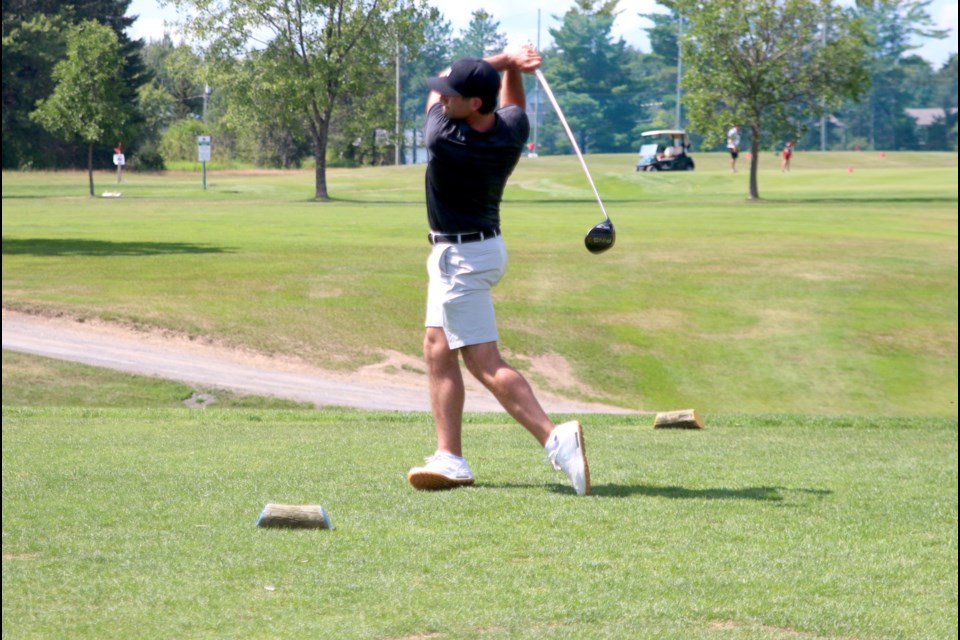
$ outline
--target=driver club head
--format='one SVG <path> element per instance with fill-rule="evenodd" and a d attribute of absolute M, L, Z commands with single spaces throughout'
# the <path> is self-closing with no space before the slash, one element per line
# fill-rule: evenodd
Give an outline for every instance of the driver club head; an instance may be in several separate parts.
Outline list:
<path fill-rule="evenodd" d="M 586 248 L 590 253 L 597 254 L 601 253 L 613 247 L 615 242 L 616 236 L 615 228 L 610 220 L 606 219 L 590 229 L 586 235 L 584 240 Z"/>

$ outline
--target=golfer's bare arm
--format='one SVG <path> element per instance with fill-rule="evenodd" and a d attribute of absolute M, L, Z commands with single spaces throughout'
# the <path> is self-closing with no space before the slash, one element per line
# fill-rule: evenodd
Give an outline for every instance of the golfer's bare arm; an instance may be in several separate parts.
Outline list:
<path fill-rule="evenodd" d="M 440 102 L 441 96 L 438 92 L 431 90 L 428 95 L 426 110 L 429 114 L 430 109 L 436 104 Z M 448 67 L 438 74 L 439 77 L 444 77 L 450 74 L 450 68 Z"/>
<path fill-rule="evenodd" d="M 529 45 L 524 46 L 485 58 L 496 70 L 504 72 L 500 95 L 500 108 L 514 104 L 522 109 L 526 107 L 525 93 L 523 85 L 523 73 L 531 73 L 541 66 L 542 58 L 533 46 Z"/>
<path fill-rule="evenodd" d="M 526 108 L 525 94 L 522 77 L 523 73 L 531 73 L 541 66 L 542 58 L 534 47 L 528 45 L 516 49 L 489 56 L 485 58 L 496 70 L 504 73 L 500 96 L 500 106 L 515 105 L 521 108 Z M 426 107 L 428 113 L 432 106 L 439 102 L 441 97 L 439 93 L 431 91 L 428 96 Z M 442 77 L 449 74 L 451 69 L 447 68 L 438 75 Z"/>

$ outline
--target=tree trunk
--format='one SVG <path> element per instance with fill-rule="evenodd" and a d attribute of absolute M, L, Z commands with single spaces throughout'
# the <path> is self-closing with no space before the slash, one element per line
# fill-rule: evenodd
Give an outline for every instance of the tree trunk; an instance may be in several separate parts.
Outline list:
<path fill-rule="evenodd" d="M 751 132 L 750 185 L 750 199 L 759 199 L 759 195 L 757 179 L 760 147 L 759 141 L 760 137 L 759 127 L 755 125 L 751 125 Z"/>
<path fill-rule="evenodd" d="M 93 150 L 94 146 L 93 143 L 88 143 L 88 171 L 89 193 L 92 198 L 94 195 L 93 162 Z"/>
<path fill-rule="evenodd" d="M 329 113 L 313 126 L 315 169 L 315 200 L 328 201 L 329 197 L 326 178 L 326 152 L 328 139 L 329 123 Z"/>
<path fill-rule="evenodd" d="M 314 159 L 315 157 L 315 200 L 329 200 L 329 198 L 326 181 L 325 167 L 325 151 L 321 150 L 319 145 L 315 143 Z"/>

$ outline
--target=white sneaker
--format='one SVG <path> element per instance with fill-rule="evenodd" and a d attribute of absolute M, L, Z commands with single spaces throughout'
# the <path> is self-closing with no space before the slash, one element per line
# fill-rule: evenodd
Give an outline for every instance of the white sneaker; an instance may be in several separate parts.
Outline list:
<path fill-rule="evenodd" d="M 552 431 L 545 447 L 548 453 L 549 460 L 555 469 L 564 472 L 570 480 L 577 494 L 582 496 L 590 494 L 590 478 L 589 469 L 586 457 L 582 426 L 578 421 L 570 421 L 557 426 Z"/>
<path fill-rule="evenodd" d="M 424 466 L 411 468 L 408 474 L 408 480 L 413 487 L 419 490 L 441 490 L 474 484 L 474 477 L 468 463 L 464 458 L 440 451 L 427 458 Z"/>

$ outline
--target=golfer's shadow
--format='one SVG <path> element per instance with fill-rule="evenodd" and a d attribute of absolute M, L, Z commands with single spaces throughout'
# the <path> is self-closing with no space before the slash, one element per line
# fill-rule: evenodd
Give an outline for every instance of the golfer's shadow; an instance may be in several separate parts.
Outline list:
<path fill-rule="evenodd" d="M 591 496 L 610 498 L 627 498 L 639 496 L 676 499 L 719 500 L 747 500 L 771 502 L 779 502 L 784 500 L 784 492 L 797 492 L 820 496 L 831 495 L 833 491 L 821 489 L 798 489 L 770 486 L 736 488 L 720 488 L 690 489 L 678 486 L 596 484 L 591 487 Z M 560 484 L 549 487 L 555 493 L 574 493 L 573 488 Z"/>

